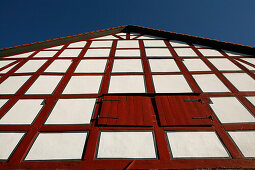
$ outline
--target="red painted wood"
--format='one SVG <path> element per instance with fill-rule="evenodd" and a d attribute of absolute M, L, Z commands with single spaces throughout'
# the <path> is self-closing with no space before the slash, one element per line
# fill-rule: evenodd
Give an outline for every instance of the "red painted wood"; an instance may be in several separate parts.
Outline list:
<path fill-rule="evenodd" d="M 156 96 L 155 98 L 156 100 L 159 117 L 161 126 L 202 126 L 206 125 L 211 126 L 213 122 L 212 121 L 211 119 L 207 118 L 200 119 L 196 119 L 194 118 L 203 117 L 208 117 L 211 115 L 210 114 L 206 108 L 208 104 L 202 104 L 201 102 L 197 101 L 187 101 L 190 100 L 202 100 L 201 97 L 193 96 Z"/>
<path fill-rule="evenodd" d="M 152 117 L 154 114 L 153 106 L 152 105 L 151 100 L 149 97 L 139 96 L 104 96 L 101 109 L 98 119 L 98 125 L 119 126 L 153 126 Z M 106 118 L 109 117 L 111 118 Z"/>

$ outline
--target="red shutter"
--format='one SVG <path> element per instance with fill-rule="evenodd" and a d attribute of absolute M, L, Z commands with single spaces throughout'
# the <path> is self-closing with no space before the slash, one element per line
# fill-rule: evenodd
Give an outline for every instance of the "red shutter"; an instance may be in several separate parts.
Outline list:
<path fill-rule="evenodd" d="M 155 97 L 161 126 L 209 126 L 213 124 L 212 119 L 209 113 L 209 109 L 206 103 L 203 103 L 201 98 L 198 96 L 157 96 Z"/>
<path fill-rule="evenodd" d="M 123 126 L 153 126 L 152 115 L 154 114 L 154 110 L 151 102 L 151 98 L 150 97 L 140 96 L 105 96 L 102 100 L 100 113 L 97 119 L 98 119 L 98 125 L 102 125 Z"/>

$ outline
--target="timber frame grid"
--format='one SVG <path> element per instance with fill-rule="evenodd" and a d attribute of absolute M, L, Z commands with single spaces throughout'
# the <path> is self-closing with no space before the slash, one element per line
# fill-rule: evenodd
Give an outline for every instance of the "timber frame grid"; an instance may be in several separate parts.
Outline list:
<path fill-rule="evenodd" d="M 226 58 L 233 62 L 242 71 L 220 71 L 207 59 L 215 57 L 204 57 L 193 44 L 188 42 L 189 46 L 194 50 L 198 57 L 179 57 L 171 45 L 168 40 L 164 40 L 166 47 L 156 47 L 159 48 L 168 48 L 173 57 L 147 57 L 146 54 L 143 40 L 139 39 L 141 57 L 115 57 L 115 53 L 118 39 L 113 41 L 109 57 L 90 57 L 84 59 L 108 59 L 107 65 L 104 73 L 74 73 L 74 71 L 91 44 L 91 40 L 87 39 L 87 43 L 77 58 L 60 58 L 63 59 L 69 59 L 73 60 L 66 73 L 45 73 L 44 70 L 56 59 L 61 59 L 57 57 L 67 48 L 70 43 L 66 43 L 52 58 L 33 58 L 41 49 L 37 50 L 27 58 L 16 59 L 18 64 L 5 74 L 1 74 L 0 83 L 7 79 L 10 76 L 32 75 L 28 81 L 13 95 L 0 95 L 0 99 L 10 99 L 2 108 L 0 112 L 0 117 L 4 116 L 5 112 L 11 107 L 20 99 L 44 99 L 45 104 L 40 112 L 31 125 L 0 125 L 0 132 L 25 132 L 25 134 L 15 150 L 11 155 L 8 161 L 0 161 L 0 166 L 2 169 L 13 168 L 22 169 L 31 168 L 35 169 L 42 168 L 50 168 L 97 169 L 179 169 L 187 168 L 189 169 L 198 168 L 213 168 L 217 167 L 232 168 L 255 168 L 255 158 L 245 158 L 235 144 L 226 131 L 237 131 L 242 130 L 244 131 L 255 130 L 255 123 L 221 124 L 216 115 L 212 114 L 214 122 L 213 126 L 189 127 L 163 127 L 159 126 L 156 114 L 153 118 L 153 127 L 117 127 L 97 126 L 95 121 L 92 121 L 90 125 L 46 125 L 44 124 L 51 111 L 58 99 L 91 98 L 97 98 L 97 102 L 101 102 L 101 97 L 108 93 L 109 83 L 111 75 L 144 75 L 146 95 L 150 96 L 153 101 L 156 94 L 153 83 L 152 75 L 183 75 L 194 93 L 200 94 L 202 98 L 231 96 L 237 98 L 242 104 L 252 112 L 255 117 L 255 107 L 244 97 L 249 96 L 255 96 L 255 92 L 241 92 L 236 89 L 222 73 L 246 73 L 255 80 L 255 71 L 251 71 L 235 60 L 242 61 L 242 57 L 234 57 L 228 56 L 222 49 L 218 49 L 223 56 L 214 58 Z M 96 155 L 98 144 L 98 140 L 101 131 L 152 131 L 155 136 L 155 148 L 157 152 L 157 158 L 148 160 L 144 159 L 115 159 L 107 160 L 97 159 Z M 71 160 L 55 161 L 23 161 L 26 155 L 37 135 L 41 132 L 79 132 L 81 131 L 88 132 L 84 153 L 81 160 L 69 161 Z M 216 158 L 210 159 L 206 158 L 192 159 L 173 159 L 168 144 L 165 134 L 168 131 L 215 131 L 229 154 L 229 158 Z M 99 93 L 97 94 L 62 94 L 63 91 L 70 79 L 73 75 L 103 75 Z M 40 75 L 59 75 L 63 76 L 61 80 L 52 94 L 36 95 L 24 95 L 27 90 Z M 214 74 L 226 85 L 230 92 L 216 93 L 203 93 L 198 85 L 192 76 L 194 74 Z M 144 71 L 143 73 L 111 73 L 114 59 L 141 59 Z M 181 72 L 163 73 L 152 73 L 149 64 L 148 59 L 174 59 Z M 186 58 L 190 59 L 199 58 L 212 70 L 201 72 L 190 72 L 181 61 Z M 35 60 L 48 59 L 36 73 L 14 73 L 30 59 Z M 94 120 L 98 117 L 99 105 L 97 104 L 92 115 Z M 127 32 L 127 39 L 130 39 L 130 34 Z M 123 39 L 117 35 L 112 34 L 118 38 Z M 174 47 L 177 48 L 186 48 L 184 47 Z M 154 47 L 145 47 L 148 48 L 156 48 Z M 5 58 L 9 60 L 16 60 L 12 59 Z M 137 36 L 135 39 L 141 36 Z M 249 63 L 245 63 L 254 66 Z"/>

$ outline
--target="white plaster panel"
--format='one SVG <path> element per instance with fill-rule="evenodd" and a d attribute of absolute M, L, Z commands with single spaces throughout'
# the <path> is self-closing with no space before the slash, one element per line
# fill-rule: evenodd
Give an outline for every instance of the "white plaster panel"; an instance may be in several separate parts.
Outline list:
<path fill-rule="evenodd" d="M 192 91 L 188 83 L 183 75 L 152 75 L 154 85 L 156 93 L 187 93 L 192 92 Z"/>
<path fill-rule="evenodd" d="M 57 57 L 78 57 L 80 53 L 82 50 L 83 49 L 66 49 Z"/>
<path fill-rule="evenodd" d="M 15 94 L 18 90 L 30 77 L 31 76 L 11 76 L 9 77 L 4 81 L 0 84 L 0 94 Z"/>
<path fill-rule="evenodd" d="M 36 80 L 30 87 L 25 94 L 52 94 L 55 89 L 62 78 L 62 76 L 45 75 L 40 75 Z"/>
<path fill-rule="evenodd" d="M 199 86 L 203 92 L 229 92 L 229 90 L 221 81 L 216 75 L 212 74 L 194 74 L 196 75 L 192 75 Z"/>
<path fill-rule="evenodd" d="M 122 38 L 122 39 L 126 39 L 126 36 L 119 35 L 121 36 L 118 36 Z"/>
<path fill-rule="evenodd" d="M 250 96 L 248 97 L 245 98 L 248 99 L 255 107 L 255 96 Z"/>
<path fill-rule="evenodd" d="M 155 36 L 147 35 L 143 35 L 138 38 L 136 39 L 166 39 L 164 38 Z"/>
<path fill-rule="evenodd" d="M 210 58 L 212 59 L 207 59 L 219 70 L 227 70 L 225 71 L 230 70 L 242 70 L 238 67 L 232 62 L 226 58 L 227 59 L 221 58 Z"/>
<path fill-rule="evenodd" d="M 0 68 L 4 67 L 11 63 L 15 62 L 15 60 L 1 60 L 0 63 Z"/>
<path fill-rule="evenodd" d="M 133 39 L 137 37 L 137 35 L 133 36 L 134 35 L 130 35 L 130 39 Z"/>
<path fill-rule="evenodd" d="M 139 49 L 131 49 L 127 50 L 116 50 L 115 55 L 117 57 L 140 57 L 141 56 L 140 51 Z"/>
<path fill-rule="evenodd" d="M 220 141 L 215 132 L 209 131 L 205 131 L 201 132 L 197 131 L 198 132 L 167 132 L 167 139 L 168 139 L 173 158 L 212 158 L 229 157 L 229 156 L 226 150 Z"/>
<path fill-rule="evenodd" d="M 184 59 L 183 62 L 189 71 L 211 71 L 209 67 L 200 59 Z"/>
<path fill-rule="evenodd" d="M 75 159 L 79 160 L 82 158 L 82 154 L 84 149 L 85 142 L 87 137 L 87 133 L 85 132 L 81 132 L 69 133 L 66 132 L 62 133 L 39 133 L 39 134 L 32 146 L 25 159 L 26 160 L 56 160 Z"/>
<path fill-rule="evenodd" d="M 124 36 L 127 34 L 125 33 L 121 33 L 123 32 L 115 34 L 115 35 L 121 36 L 119 35 Z"/>
<path fill-rule="evenodd" d="M 77 67 L 75 71 L 75 73 L 103 73 L 105 71 L 106 63 L 107 65 L 107 60 L 105 59 L 97 59 L 95 60 L 81 60 Z"/>
<path fill-rule="evenodd" d="M 5 103 L 9 100 L 7 99 L 0 99 L 0 108 L 5 105 Z"/>
<path fill-rule="evenodd" d="M 230 131 L 228 132 L 231 137 L 238 147 L 242 153 L 245 157 L 250 157 L 254 158 L 255 156 L 255 147 L 254 143 L 255 139 L 255 132 L 254 130 L 252 131 Z"/>
<path fill-rule="evenodd" d="M 112 35 L 106 35 L 108 36 L 103 36 L 98 38 L 94 38 L 93 40 L 106 39 L 118 39 L 118 38 Z"/>
<path fill-rule="evenodd" d="M 90 124 L 90 120 L 91 120 L 94 107 L 96 101 L 95 97 L 91 99 L 59 99 L 53 109 L 51 113 L 45 123 L 46 124 Z"/>
<path fill-rule="evenodd" d="M 254 65 L 255 65 L 255 58 L 239 58 L 250 63 Z"/>
<path fill-rule="evenodd" d="M 115 59 L 113 65 L 112 72 L 143 72 L 143 68 L 141 59 Z"/>
<path fill-rule="evenodd" d="M 0 72 L 2 74 L 9 72 L 11 69 L 15 67 L 18 63 L 13 65 L 9 67 L 8 67 L 5 69 L 1 71 Z"/>
<path fill-rule="evenodd" d="M 203 54 L 201 55 L 208 56 L 223 56 L 220 52 L 214 49 L 197 49 Z"/>
<path fill-rule="evenodd" d="M 144 41 L 144 46 L 147 47 L 166 47 L 166 45 L 164 41 L 165 40 L 144 40 L 143 43 Z"/>
<path fill-rule="evenodd" d="M 15 124 L 31 124 L 40 111 L 43 106 L 44 105 L 41 105 L 43 101 L 43 99 L 20 99 L 12 106 L 10 110 L 6 112 L 4 116 L 0 119 L 0 123 L 1 125 L 6 124 L 4 125 Z"/>
<path fill-rule="evenodd" d="M 108 92 L 111 93 L 144 93 L 147 91 L 145 90 L 144 77 L 141 75 L 129 75 L 127 76 L 111 76 L 110 81 L 109 89 Z"/>
<path fill-rule="evenodd" d="M 169 41 L 172 47 L 189 47 L 189 45 L 187 43 L 179 41 Z"/>
<path fill-rule="evenodd" d="M 110 53 L 110 49 L 88 49 L 84 56 L 85 57 L 109 57 Z"/>
<path fill-rule="evenodd" d="M 112 46 L 112 42 L 114 41 L 92 41 L 91 45 L 89 46 L 92 47 L 111 47 Z"/>
<path fill-rule="evenodd" d="M 131 158 L 135 159 L 140 158 L 152 158 L 150 159 L 156 158 L 155 148 L 154 143 L 153 136 L 152 132 L 141 132 L 137 131 L 139 132 L 101 132 L 97 158 Z"/>
<path fill-rule="evenodd" d="M 30 60 L 28 61 L 15 72 L 16 73 L 30 73 L 30 72 L 32 73 L 37 71 L 47 60 Z"/>
<path fill-rule="evenodd" d="M 59 50 L 65 45 L 61 45 L 57 46 L 44 49 L 45 50 Z"/>
<path fill-rule="evenodd" d="M 138 40 L 119 40 L 117 44 L 117 48 L 139 48 L 139 44 Z"/>
<path fill-rule="evenodd" d="M 33 58 L 41 58 L 48 57 L 52 57 L 59 51 L 40 51 L 40 52 L 36 54 Z"/>
<path fill-rule="evenodd" d="M 241 104 L 237 98 L 233 97 L 214 97 L 210 98 L 213 103 L 214 104 L 210 104 L 210 105 L 214 112 L 222 123 L 240 123 L 251 122 L 255 122 L 255 117 L 251 115 L 251 113 Z"/>
<path fill-rule="evenodd" d="M 22 137 L 23 137 L 24 133 L 17 133 L 13 132 L 9 133 L 2 133 L 1 131 L 0 136 L 0 160 L 7 160 L 18 144 Z"/>
<path fill-rule="evenodd" d="M 146 56 L 149 57 L 170 57 L 172 56 L 168 48 L 145 48 Z"/>
<path fill-rule="evenodd" d="M 63 94 L 95 94 L 99 93 L 99 89 L 101 84 L 101 81 L 103 76 L 99 75 L 101 76 L 72 76 L 63 92 Z"/>
<path fill-rule="evenodd" d="M 150 69 L 151 67 L 151 72 L 180 72 L 179 68 L 174 60 L 175 59 L 149 59 Z"/>
<path fill-rule="evenodd" d="M 33 54 L 35 51 L 31 51 L 33 52 L 29 52 L 15 55 L 10 56 L 7 58 L 26 58 Z"/>
<path fill-rule="evenodd" d="M 210 47 L 196 44 L 192 44 L 195 46 L 193 47 L 200 48 L 205 48 L 210 49 Z"/>
<path fill-rule="evenodd" d="M 80 41 L 78 42 L 72 43 L 66 48 L 83 48 L 86 44 L 88 42 L 84 41 Z"/>
<path fill-rule="evenodd" d="M 71 64 L 72 62 L 72 60 L 66 60 L 56 59 L 58 60 L 54 60 L 48 67 L 44 72 L 50 72 L 61 73 L 65 73 Z"/>
<path fill-rule="evenodd" d="M 238 60 L 235 60 L 238 62 L 249 70 L 255 70 L 255 67 L 249 65 L 245 63 Z"/>
<path fill-rule="evenodd" d="M 183 57 L 197 57 L 197 55 L 193 50 L 192 48 L 174 48 L 174 49 L 178 56 Z"/>
<path fill-rule="evenodd" d="M 236 88 L 240 91 L 255 91 L 255 80 L 247 74 L 245 73 L 223 73 L 223 74 Z"/>

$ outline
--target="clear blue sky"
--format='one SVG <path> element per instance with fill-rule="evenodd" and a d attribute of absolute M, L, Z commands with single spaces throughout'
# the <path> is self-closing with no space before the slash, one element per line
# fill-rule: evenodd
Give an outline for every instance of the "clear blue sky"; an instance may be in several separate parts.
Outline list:
<path fill-rule="evenodd" d="M 198 36 L 247 45 L 255 46 L 255 0 L 152 0 L 128 0 L 124 1 L 110 0 L 96 0 L 92 1 L 86 0 L 2 0 L 0 7 L 0 48 L 10 47 L 14 46 L 66 36 L 124 25 L 137 25 Z"/>

